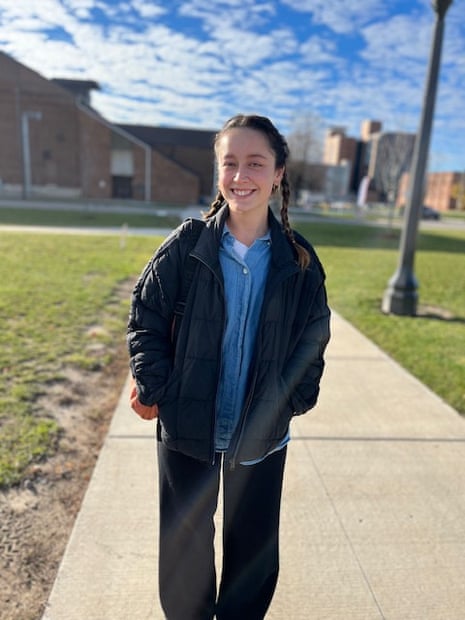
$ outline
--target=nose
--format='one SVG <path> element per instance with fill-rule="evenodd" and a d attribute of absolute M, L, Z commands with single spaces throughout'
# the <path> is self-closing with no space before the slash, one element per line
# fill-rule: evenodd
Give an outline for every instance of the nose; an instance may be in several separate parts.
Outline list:
<path fill-rule="evenodd" d="M 242 181 L 248 178 L 248 172 L 246 166 L 238 165 L 233 178 L 236 181 Z"/>

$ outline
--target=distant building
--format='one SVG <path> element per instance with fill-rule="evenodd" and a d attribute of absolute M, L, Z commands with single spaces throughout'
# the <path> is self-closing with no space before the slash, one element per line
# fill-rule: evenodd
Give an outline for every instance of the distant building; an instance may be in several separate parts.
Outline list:
<path fill-rule="evenodd" d="M 333 167 L 343 165 L 345 171 L 340 175 L 345 179 L 346 185 L 342 194 L 355 190 L 358 168 L 357 164 L 358 160 L 358 141 L 354 138 L 346 135 L 345 128 L 341 127 L 333 127 L 328 130 L 325 138 L 323 156 L 323 164 Z M 337 174 L 334 170 L 328 174 L 330 178 Z M 340 186 L 339 194 L 342 188 Z"/>
<path fill-rule="evenodd" d="M 347 136 L 343 127 L 333 127 L 327 131 L 324 145 L 323 160 L 323 164 L 333 165 L 337 165 L 344 160 L 352 162 L 355 161 L 357 146 L 357 139 Z"/>
<path fill-rule="evenodd" d="M 361 124 L 361 139 L 346 135 L 346 130 L 342 127 L 335 127 L 328 130 L 325 138 L 323 160 L 324 165 L 336 166 L 343 165 L 345 169 L 343 174 L 347 181 L 347 186 L 346 193 L 357 194 L 362 180 L 366 175 L 370 164 L 371 148 L 371 142 L 374 134 L 380 131 L 381 125 L 380 121 L 366 120 Z"/>
<path fill-rule="evenodd" d="M 455 172 L 433 172 L 426 175 L 425 188 L 423 203 L 428 206 L 440 211 L 445 211 L 465 208 L 465 173 Z M 408 196 L 410 175 L 407 173 L 402 176 L 399 186 L 399 191 L 396 203 L 397 208 L 406 206 Z"/>
<path fill-rule="evenodd" d="M 383 132 L 381 122 L 376 120 L 364 120 L 361 125 L 360 139 L 346 135 L 345 129 L 341 127 L 335 127 L 328 130 L 325 140 L 323 162 L 328 165 L 339 165 L 343 162 L 350 165 L 350 172 L 348 190 L 353 194 L 357 194 L 363 179 L 368 176 L 370 180 L 368 195 L 368 200 L 394 200 L 401 175 L 410 168 L 415 138 L 413 134 L 394 132 Z"/>
<path fill-rule="evenodd" d="M 117 126 L 121 129 L 147 144 L 155 151 L 164 157 L 175 162 L 194 175 L 199 183 L 199 196 L 201 203 L 211 198 L 214 188 L 214 165 L 213 146 L 215 135 L 214 131 L 163 127 L 146 126 L 125 124 Z M 166 188 L 167 193 L 170 188 Z"/>
<path fill-rule="evenodd" d="M 212 193 L 214 170 L 214 164 L 211 146 L 214 133 L 194 130 L 149 128 L 114 125 L 91 108 L 91 91 L 100 88 L 96 82 L 64 79 L 48 80 L 0 51 L 0 189 L 0 196 L 6 196 L 107 199 L 112 198 L 123 198 L 170 204 L 196 204 Z"/>

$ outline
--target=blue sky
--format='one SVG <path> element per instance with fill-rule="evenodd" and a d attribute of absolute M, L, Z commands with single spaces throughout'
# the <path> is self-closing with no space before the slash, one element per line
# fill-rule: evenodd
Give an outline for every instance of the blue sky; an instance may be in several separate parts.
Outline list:
<path fill-rule="evenodd" d="M 414 132 L 418 129 L 435 15 L 430 0 L 357 0 L 153 0 L 0 0 L 0 49 L 46 77 L 90 79 L 98 81 L 102 90 L 93 94 L 93 106 L 112 122 L 218 129 L 228 117 L 239 112 L 267 114 L 286 135 L 300 116 L 312 115 L 321 131 L 332 125 L 345 126 L 350 135 L 358 136 L 361 121 L 369 118 L 382 121 L 385 130 Z M 447 14 L 440 79 L 431 144 L 430 170 L 465 170 L 465 1 L 454 0 Z"/>

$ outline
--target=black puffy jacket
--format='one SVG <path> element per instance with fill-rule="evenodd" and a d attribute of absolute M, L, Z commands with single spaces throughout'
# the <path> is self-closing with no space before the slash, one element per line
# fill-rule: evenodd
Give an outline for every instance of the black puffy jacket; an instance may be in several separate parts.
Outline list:
<path fill-rule="evenodd" d="M 228 207 L 224 207 L 212 218 L 207 220 L 191 254 L 196 262 L 193 281 L 187 297 L 184 314 L 175 343 L 172 338 L 174 306 L 181 293 L 180 289 L 186 262 L 191 224 L 188 220 L 170 235 L 146 266 L 134 289 L 128 327 L 128 342 L 131 370 L 136 379 L 140 402 L 146 405 L 157 403 L 159 409 L 158 434 L 167 447 L 204 461 L 213 460 L 214 453 L 215 402 L 221 363 L 222 340 L 225 322 L 225 305 L 222 273 L 219 261 L 219 247 Z M 246 399 L 240 421 L 228 453 L 230 461 L 245 461 L 262 457 L 279 444 L 287 432 L 290 419 L 312 408 L 317 400 L 324 365 L 323 354 L 328 341 L 330 312 L 327 303 L 323 269 L 313 249 L 303 238 L 296 234 L 297 240 L 309 250 L 312 259 L 309 267 L 303 271 L 298 267 L 292 247 L 270 210 L 271 259 Z"/>

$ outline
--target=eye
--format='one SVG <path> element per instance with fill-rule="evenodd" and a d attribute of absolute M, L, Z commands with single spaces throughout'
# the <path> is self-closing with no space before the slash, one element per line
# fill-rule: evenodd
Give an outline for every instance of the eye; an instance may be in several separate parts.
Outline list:
<path fill-rule="evenodd" d="M 257 168 L 261 168 L 263 165 L 261 163 L 257 162 L 251 162 L 250 165 L 250 167 Z"/>

